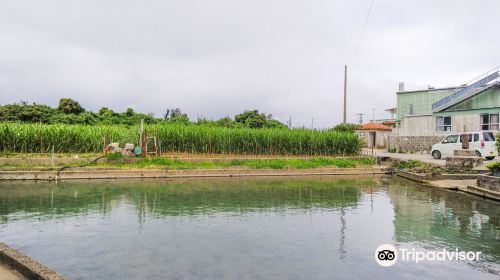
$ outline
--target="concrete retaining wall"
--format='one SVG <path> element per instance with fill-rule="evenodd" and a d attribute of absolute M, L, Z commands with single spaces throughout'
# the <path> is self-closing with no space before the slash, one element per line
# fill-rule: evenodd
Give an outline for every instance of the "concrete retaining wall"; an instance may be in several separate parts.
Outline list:
<path fill-rule="evenodd" d="M 41 280 L 64 280 L 64 278 L 56 272 L 49 268 L 41 264 L 33 259 L 10 247 L 5 244 L 0 243 L 0 263 L 4 264 L 20 273 L 28 279 Z"/>
<path fill-rule="evenodd" d="M 411 152 L 417 152 L 426 151 L 430 152 L 433 144 L 440 142 L 443 138 L 443 136 L 388 136 L 388 145 L 390 149 L 394 149 L 394 148 Z"/>
<path fill-rule="evenodd" d="M 60 173 L 57 180 L 80 179 L 108 179 L 131 178 L 165 178 L 188 177 L 230 177 L 253 176 L 301 176 L 324 175 L 355 175 L 386 174 L 387 167 L 368 167 L 366 168 L 326 168 L 304 169 L 245 169 L 241 168 L 227 169 L 205 169 L 183 170 L 149 169 L 75 169 L 65 170 Z M 0 180 L 56 180 L 56 171 L 40 170 L 41 171 L 25 170 L 13 170 L 11 171 L 0 171 Z"/>
<path fill-rule="evenodd" d="M 396 170 L 395 172 L 398 176 L 415 181 L 419 182 L 424 183 L 427 181 L 442 180 L 469 180 L 478 178 L 478 176 L 483 176 L 480 174 L 473 174 L 475 173 L 467 174 L 419 174 L 401 170 Z"/>
<path fill-rule="evenodd" d="M 487 175 L 480 175 L 477 180 L 478 186 L 478 187 L 488 189 L 496 192 L 500 192 L 500 177 L 498 177 Z"/>

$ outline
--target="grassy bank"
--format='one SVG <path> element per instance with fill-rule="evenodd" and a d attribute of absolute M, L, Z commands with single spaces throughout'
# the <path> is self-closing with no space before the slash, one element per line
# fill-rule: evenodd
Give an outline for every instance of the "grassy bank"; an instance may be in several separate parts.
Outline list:
<path fill-rule="evenodd" d="M 136 163 L 132 164 L 121 164 L 121 166 L 148 167 L 167 167 L 171 169 L 202 169 L 219 168 L 242 167 L 257 169 L 269 168 L 272 169 L 302 169 L 326 167 L 330 167 L 347 168 L 352 167 L 373 165 L 374 163 L 373 159 L 369 158 L 354 159 L 330 158 L 316 157 L 318 158 L 304 159 L 242 159 L 223 162 L 202 161 L 198 162 L 191 162 L 165 158 L 161 158 L 143 159 Z"/>
<path fill-rule="evenodd" d="M 47 165 L 19 164 L 8 164 L 0 165 L 0 169 L 52 169 L 57 170 L 64 166 L 80 167 L 85 168 L 121 168 L 125 169 L 136 168 L 162 168 L 179 170 L 202 169 L 246 168 L 255 169 L 306 169 L 326 167 L 346 168 L 361 167 L 366 167 L 376 164 L 372 158 L 337 158 L 315 157 L 311 158 L 267 159 L 235 159 L 218 161 L 214 161 L 209 159 L 194 161 L 159 157 L 157 158 L 147 158 L 135 160 L 120 158 L 114 159 L 108 159 L 104 162 L 100 162 L 95 164 L 88 164 L 89 160 L 82 160 L 70 164 L 56 165 L 53 169 Z"/>
<path fill-rule="evenodd" d="M 162 152 L 193 153 L 275 155 L 308 155 L 321 156 L 356 155 L 361 151 L 362 141 L 353 133 L 299 129 L 265 129 L 210 127 L 190 125 L 166 124 L 146 125 L 147 136 L 156 136 Z M 0 151 L 4 153 L 14 152 L 29 153 L 48 152 L 53 146 L 56 153 L 89 153 L 102 151 L 104 137 L 110 142 L 131 143 L 137 144 L 139 136 L 139 126 L 100 125 L 34 124 L 0 123 Z"/>

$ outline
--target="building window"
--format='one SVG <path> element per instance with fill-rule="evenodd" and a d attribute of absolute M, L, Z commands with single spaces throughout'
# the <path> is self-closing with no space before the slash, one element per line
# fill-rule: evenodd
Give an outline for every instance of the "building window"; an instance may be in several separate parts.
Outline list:
<path fill-rule="evenodd" d="M 499 130 L 499 114 L 484 114 L 480 115 L 480 122 L 481 130 Z"/>
<path fill-rule="evenodd" d="M 436 117 L 436 131 L 443 131 L 441 132 L 451 131 L 451 116 L 447 116 L 449 117 Z"/>

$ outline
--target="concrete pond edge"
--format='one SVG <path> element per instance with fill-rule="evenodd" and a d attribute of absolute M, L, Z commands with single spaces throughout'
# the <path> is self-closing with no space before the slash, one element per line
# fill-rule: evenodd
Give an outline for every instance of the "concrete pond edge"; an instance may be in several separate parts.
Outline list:
<path fill-rule="evenodd" d="M 500 201 L 500 192 L 489 189 L 471 185 L 467 185 L 466 188 L 456 188 L 458 187 L 446 188 L 439 187 L 432 181 L 443 180 L 462 180 L 479 179 L 483 177 L 492 177 L 484 174 L 421 174 L 419 174 L 401 170 L 396 170 L 395 173 L 397 176 L 417 182 L 421 183 L 427 186 L 432 187 L 440 188 L 448 190 L 459 191 L 465 193 L 474 195 L 493 200 Z"/>
<path fill-rule="evenodd" d="M 5 244 L 0 242 L 0 264 L 3 264 L 14 270 L 18 271 L 21 274 L 28 279 L 45 280 L 63 280 L 66 279 L 55 271 L 43 265 L 37 261 L 15 249 Z"/>
<path fill-rule="evenodd" d="M 181 170 L 153 169 L 72 169 L 61 172 L 50 170 L 4 170 L 0 171 L 0 180 L 40 180 L 53 181 L 79 179 L 118 179 L 141 178 L 177 178 L 200 177 L 235 177 L 258 176 L 306 176 L 329 175 L 364 175 L 387 174 L 390 170 L 386 167 L 359 167 L 357 168 L 324 168 L 302 169 L 203 169 Z"/>

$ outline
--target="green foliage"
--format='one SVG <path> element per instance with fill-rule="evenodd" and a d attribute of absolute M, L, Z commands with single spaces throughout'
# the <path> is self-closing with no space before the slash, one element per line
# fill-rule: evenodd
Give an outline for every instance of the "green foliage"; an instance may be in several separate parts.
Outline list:
<path fill-rule="evenodd" d="M 169 123 L 177 124 L 181 124 L 186 125 L 190 124 L 190 121 L 187 115 L 178 115 L 173 117 L 172 117 L 169 119 L 168 120 Z"/>
<path fill-rule="evenodd" d="M 287 129 L 288 127 L 284 124 L 278 121 L 279 120 L 272 119 L 268 119 L 263 127 L 270 128 Z"/>
<path fill-rule="evenodd" d="M 106 155 L 106 159 L 109 160 L 118 160 L 124 158 L 124 157 L 122 153 L 118 153 L 114 152 L 116 153 L 107 153 Z"/>
<path fill-rule="evenodd" d="M 265 128 L 259 129 L 210 127 L 195 125 L 185 125 L 172 123 L 146 125 L 147 135 L 156 137 L 163 152 L 178 152 L 232 154 L 304 155 L 355 155 L 359 153 L 362 147 L 362 142 L 355 134 L 330 131 L 317 131 L 302 129 L 275 129 Z M 109 125 L 91 125 L 39 124 L 0 123 L 0 152 L 39 152 L 43 150 L 48 151 L 53 145 L 56 152 L 102 152 L 104 136 L 110 142 L 133 143 L 137 144 L 139 132 L 139 126 Z"/>
<path fill-rule="evenodd" d="M 178 118 L 188 118 L 187 114 L 183 113 L 180 108 L 176 108 L 174 109 L 167 109 L 166 113 L 164 115 L 164 120 L 168 120 Z"/>
<path fill-rule="evenodd" d="M 500 152 L 500 133 L 496 135 L 496 142 L 498 151 Z"/>
<path fill-rule="evenodd" d="M 135 113 L 133 109 L 131 108 L 127 108 L 125 113 L 124 114 L 125 116 L 130 117 L 134 116 Z"/>
<path fill-rule="evenodd" d="M 436 173 L 434 174 L 442 173 L 446 171 L 444 168 L 428 163 L 417 160 L 406 160 L 408 161 L 400 160 L 396 160 L 394 163 L 393 167 L 396 169 L 403 170 L 416 173 Z"/>
<path fill-rule="evenodd" d="M 68 98 L 61 98 L 58 105 L 57 110 L 65 114 L 73 114 L 77 115 L 83 112 L 84 112 L 84 110 L 78 102 L 72 99 Z"/>
<path fill-rule="evenodd" d="M 257 110 L 248 110 L 244 112 L 235 116 L 235 122 L 241 124 L 245 127 L 252 128 L 288 128 L 284 124 L 276 120 L 272 119 L 272 115 L 266 115 L 263 113 L 261 113 Z"/>
<path fill-rule="evenodd" d="M 494 162 L 492 163 L 487 165 L 486 167 L 491 170 L 500 170 L 500 162 Z"/>
<path fill-rule="evenodd" d="M 55 109 L 45 105 L 23 103 L 0 106 L 0 122 L 44 123 L 55 124 L 81 124 L 94 125 L 98 124 L 111 125 L 115 124 L 124 125 L 138 125 L 142 118 L 148 124 L 156 124 L 165 123 L 187 125 L 194 124 L 190 120 L 187 114 L 183 113 L 180 108 L 168 109 L 162 118 L 155 118 L 153 114 L 136 113 L 132 108 L 127 108 L 125 112 L 115 112 L 107 107 L 103 107 L 96 113 L 84 110 L 77 101 L 67 98 L 61 98 L 59 104 Z M 256 110 L 245 112 L 236 116 L 237 121 L 228 117 L 224 117 L 218 120 L 207 120 L 200 117 L 196 123 L 197 125 L 213 127 L 238 128 L 275 128 L 286 129 L 287 127 L 282 123 L 272 118 L 272 116 L 260 113 Z"/>
<path fill-rule="evenodd" d="M 356 130 L 360 128 L 360 125 L 351 123 L 342 124 L 344 123 L 336 125 L 333 129 L 335 131 L 341 132 L 345 132 L 354 133 L 355 131 Z"/>
<path fill-rule="evenodd" d="M 374 163 L 373 159 L 369 158 L 354 159 L 340 158 L 328 158 L 320 157 L 308 159 L 246 159 L 234 160 L 226 162 L 214 162 L 210 161 L 194 162 L 184 161 L 173 159 L 158 157 L 156 158 L 147 158 L 141 159 L 138 163 L 129 165 L 135 165 L 140 167 L 155 166 L 167 166 L 171 169 L 201 169 L 232 167 L 247 167 L 257 169 L 280 169 L 293 168 L 300 169 L 326 167 L 338 167 L 342 168 L 373 165 Z"/>
<path fill-rule="evenodd" d="M 235 121 L 228 117 L 224 117 L 216 121 L 217 126 L 229 128 L 240 128 L 244 127 L 244 125 Z"/>
<path fill-rule="evenodd" d="M 19 104 L 11 104 L 3 106 L 0 106 L 0 122 L 10 122 L 14 121 L 27 122 L 38 122 L 47 123 L 53 115 L 57 113 L 54 109 L 48 106 L 34 103 L 30 105 L 25 103 Z"/>

